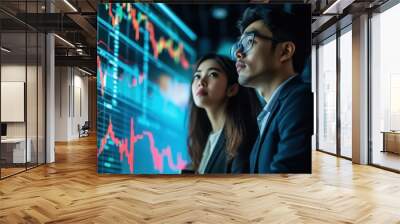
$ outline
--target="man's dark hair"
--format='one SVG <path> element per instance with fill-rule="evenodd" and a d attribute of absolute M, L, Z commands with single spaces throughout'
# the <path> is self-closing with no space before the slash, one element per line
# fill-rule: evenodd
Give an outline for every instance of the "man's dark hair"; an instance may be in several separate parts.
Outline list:
<path fill-rule="evenodd" d="M 274 38 L 280 42 L 287 41 L 292 41 L 295 45 L 296 48 L 293 57 L 293 65 L 294 69 L 298 74 L 302 73 L 306 59 L 308 59 L 311 48 L 311 14 L 310 7 L 306 5 L 257 5 L 259 6 L 247 8 L 238 23 L 238 27 L 241 33 L 252 23 L 258 20 L 262 20 L 265 25 L 272 33 Z M 277 42 L 273 42 L 273 48 L 275 48 Z"/>

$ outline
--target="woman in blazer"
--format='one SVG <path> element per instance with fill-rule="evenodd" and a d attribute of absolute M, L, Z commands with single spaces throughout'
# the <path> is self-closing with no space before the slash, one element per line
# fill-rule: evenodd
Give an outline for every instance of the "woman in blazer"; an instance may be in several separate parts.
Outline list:
<path fill-rule="evenodd" d="M 261 108 L 260 103 L 257 99 L 255 90 L 243 87 L 238 84 L 238 74 L 234 62 L 227 57 L 215 54 L 208 54 L 199 59 L 194 69 L 190 102 L 191 109 L 190 114 L 189 135 L 188 139 L 189 151 L 192 162 L 191 166 L 194 171 L 199 174 L 218 173 L 249 173 L 249 154 L 256 138 L 257 138 L 258 128 L 256 121 L 256 117 Z"/>

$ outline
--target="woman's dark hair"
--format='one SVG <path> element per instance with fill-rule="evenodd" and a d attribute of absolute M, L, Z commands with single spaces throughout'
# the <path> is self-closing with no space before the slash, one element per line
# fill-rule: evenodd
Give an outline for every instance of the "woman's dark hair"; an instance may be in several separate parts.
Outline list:
<path fill-rule="evenodd" d="M 226 117 L 223 130 L 226 141 L 226 151 L 228 161 L 235 157 L 238 152 L 239 148 L 250 151 L 257 135 L 258 127 L 256 121 L 256 117 L 261 109 L 260 103 L 257 97 L 256 92 L 252 89 L 241 86 L 238 83 L 238 74 L 234 62 L 228 58 L 228 57 L 212 53 L 204 56 L 199 59 L 194 68 L 195 72 L 202 62 L 209 59 L 215 60 L 221 67 L 227 76 L 228 83 L 228 87 L 234 84 L 238 84 L 239 88 L 238 93 L 234 96 L 230 97 L 227 102 Z M 191 92 L 190 103 L 189 133 L 188 140 L 189 153 L 192 160 L 194 170 L 197 170 L 201 161 L 204 148 L 212 128 L 206 112 L 204 109 L 197 107 L 194 103 L 192 94 Z"/>
<path fill-rule="evenodd" d="M 261 5 L 247 8 L 238 22 L 238 27 L 241 33 L 252 23 L 258 20 L 263 20 L 264 25 L 272 32 L 274 39 L 281 40 L 277 42 L 292 41 L 296 47 L 293 57 L 293 66 L 295 71 L 300 74 L 303 70 L 305 62 L 308 58 L 311 51 L 311 9 L 309 5 L 295 4 L 290 5 L 286 4 L 280 5 Z M 277 43 L 273 41 L 273 49 Z"/>

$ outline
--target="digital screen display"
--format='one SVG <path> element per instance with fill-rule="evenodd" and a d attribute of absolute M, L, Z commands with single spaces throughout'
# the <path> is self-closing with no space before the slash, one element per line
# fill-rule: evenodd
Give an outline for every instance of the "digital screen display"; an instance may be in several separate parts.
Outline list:
<path fill-rule="evenodd" d="M 196 58 L 193 46 L 194 39 L 184 31 L 184 26 L 164 4 L 120 3 L 104 3 L 98 5 L 97 25 L 97 109 L 98 113 L 97 128 L 97 145 L 98 173 L 137 174 L 177 174 L 191 162 L 187 149 L 187 128 L 188 106 L 191 84 L 191 66 Z"/>

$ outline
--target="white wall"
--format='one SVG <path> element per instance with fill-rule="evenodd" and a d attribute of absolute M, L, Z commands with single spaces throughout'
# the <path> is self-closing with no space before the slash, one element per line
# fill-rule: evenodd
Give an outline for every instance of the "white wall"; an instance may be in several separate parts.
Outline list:
<path fill-rule="evenodd" d="M 78 137 L 78 130 L 77 128 L 78 124 L 83 125 L 85 121 L 88 121 L 88 77 L 85 77 L 81 75 L 85 75 L 79 71 L 80 70 L 75 70 L 74 81 L 74 105 L 73 112 L 72 127 L 73 127 L 71 131 L 72 136 Z M 76 72 L 77 72 L 78 71 L 78 76 Z"/>
<path fill-rule="evenodd" d="M 25 82 L 25 75 L 26 73 L 25 68 L 26 70 L 25 65 L 12 64 L 14 65 L 2 65 L 1 68 L 1 81 L 18 81 Z M 25 137 L 25 123 L 23 122 L 12 122 L 8 123 L 7 121 L 7 137 Z M 1 108 L 1 110 L 5 110 L 8 108 Z"/>
<path fill-rule="evenodd" d="M 20 81 L 25 82 L 25 65 L 11 64 L 9 65 L 2 65 L 1 68 L 1 81 Z M 28 71 L 31 67 L 28 66 Z"/>
<path fill-rule="evenodd" d="M 24 114 L 26 109 L 27 120 L 23 122 L 7 122 L 7 138 L 23 138 L 27 136 L 31 143 L 30 147 L 32 152 L 32 161 L 36 163 L 37 155 L 37 149 L 39 154 L 40 163 L 44 163 L 44 123 L 45 125 L 44 116 L 44 94 L 43 85 L 44 87 L 43 78 L 42 67 L 38 66 L 39 67 L 28 65 L 26 68 L 25 64 L 20 64 L 15 63 L 11 64 L 3 64 L 1 67 L 1 82 L 6 81 L 13 82 L 17 81 L 26 83 L 26 106 L 24 105 L 22 109 Z M 1 110 L 10 110 L 10 108 L 1 108 Z M 25 80 L 26 76 L 28 80 Z M 8 96 L 2 96 L 3 98 Z"/>
<path fill-rule="evenodd" d="M 5 81 L 16 82 L 14 81 L 23 82 L 27 83 L 25 79 L 26 73 L 26 69 L 25 65 L 15 64 L 5 64 L 1 66 L 1 81 Z M 7 137 L 25 137 L 25 122 L 7 122 Z M 29 104 L 36 99 L 36 89 L 28 88 L 27 97 L 28 97 L 27 101 Z M 27 70 L 28 74 L 36 74 L 36 67 L 32 66 L 27 66 Z M 34 119 L 36 124 L 36 114 L 27 113 L 29 123 Z M 34 105 L 27 105 L 35 108 L 36 108 L 36 104 Z M 1 108 L 1 110 L 7 110 L 7 108 Z M 33 126 L 32 125 L 28 125 L 28 128 Z M 36 85 L 36 80 L 33 84 Z M 30 80 L 29 84 L 32 84 Z M 28 137 L 30 137 L 29 135 L 28 133 Z M 29 91 L 32 90 L 33 92 Z"/>
<path fill-rule="evenodd" d="M 79 138 L 78 128 L 78 124 L 83 125 L 88 119 L 88 78 L 84 76 L 84 73 L 80 72 L 78 69 L 70 67 L 56 67 L 55 74 L 56 78 L 55 104 L 55 122 L 56 124 L 55 141 L 67 141 Z"/>
<path fill-rule="evenodd" d="M 70 84 L 68 73 L 68 67 L 56 67 L 55 70 L 55 141 L 64 141 L 68 140 L 68 115 L 69 117 L 68 110 L 68 101 L 69 99 L 68 92 L 69 82 Z"/>

